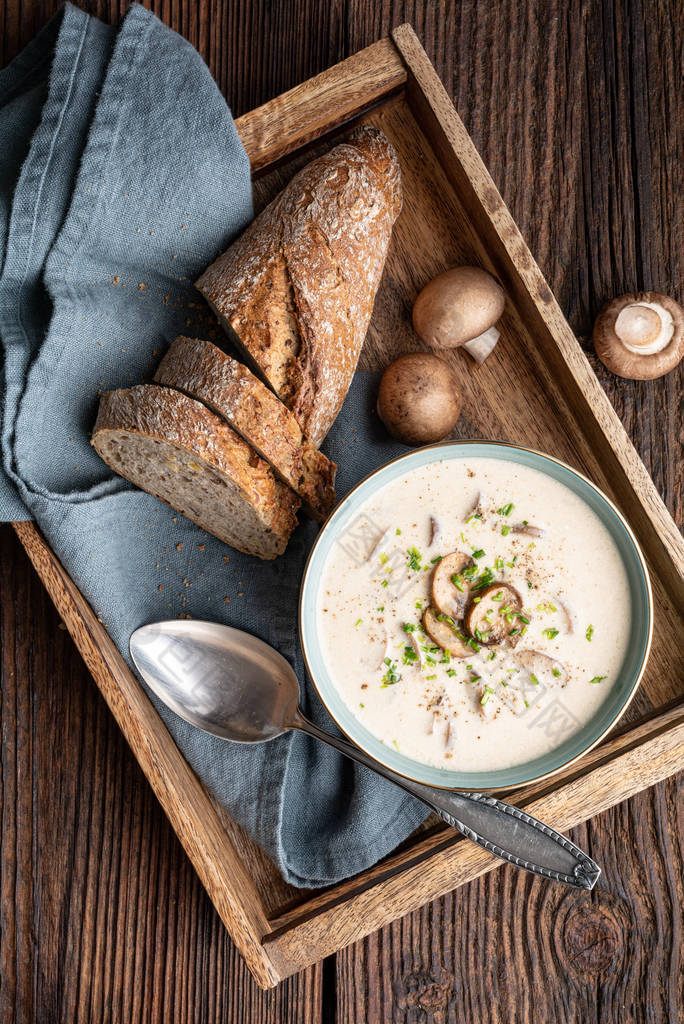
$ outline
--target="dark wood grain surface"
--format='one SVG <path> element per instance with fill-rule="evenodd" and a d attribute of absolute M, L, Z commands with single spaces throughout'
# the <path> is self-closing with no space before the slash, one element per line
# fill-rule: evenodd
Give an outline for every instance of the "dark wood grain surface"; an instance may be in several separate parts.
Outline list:
<path fill-rule="evenodd" d="M 2 753 L 0 788 L 0 1022 L 115 1021 L 382 1024 L 641 1022 L 675 1024 L 682 1018 L 683 807 L 681 778 L 665 782 L 576 829 L 572 837 L 605 867 L 601 890 L 578 896 L 503 867 L 264 995 L 254 986 L 12 532 L 0 530 L 0 606 Z M 682 371 L 650 384 L 619 381 L 603 370 L 590 350 L 592 320 L 606 298 L 634 288 L 656 288 L 683 299 L 684 21 L 680 0 L 507 0 L 395 2 L 391 0 L 163 0 L 154 11 L 200 49 L 237 116 L 407 22 L 414 26 L 670 510 L 682 526 Z M 9 61 L 50 17 L 56 0 L 0 0 L 0 61 Z M 107 21 L 119 17 L 120 4 L 100 2 L 84 5 Z"/>

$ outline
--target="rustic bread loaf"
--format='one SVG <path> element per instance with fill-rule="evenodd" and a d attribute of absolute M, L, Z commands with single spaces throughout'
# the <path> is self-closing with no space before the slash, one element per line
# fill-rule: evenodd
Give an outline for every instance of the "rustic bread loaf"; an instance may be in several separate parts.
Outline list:
<path fill-rule="evenodd" d="M 299 501 L 289 488 L 276 479 L 270 467 L 221 419 L 202 405 L 177 391 L 153 385 L 139 385 L 128 389 L 108 392 L 102 397 L 91 443 L 112 469 L 146 491 L 163 500 L 203 528 L 237 549 L 264 559 L 271 559 L 282 553 L 295 526 Z"/>
<path fill-rule="evenodd" d="M 176 338 L 160 364 L 154 379 L 160 384 L 175 388 L 202 402 L 219 415 L 270 464 L 278 476 L 300 496 L 310 514 L 318 520 L 323 520 L 335 502 L 334 483 L 336 466 L 304 436 L 295 418 L 277 397 L 243 365 L 209 342 L 180 336 Z"/>
<path fill-rule="evenodd" d="M 334 420 L 348 390 L 367 329 L 390 241 L 392 226 L 401 209 L 400 168 L 392 145 L 379 129 L 367 125 L 352 132 L 348 140 L 303 168 L 280 195 L 255 219 L 245 232 L 199 279 L 196 285 L 219 316 L 227 332 L 294 415 L 305 435 L 318 447 Z"/>

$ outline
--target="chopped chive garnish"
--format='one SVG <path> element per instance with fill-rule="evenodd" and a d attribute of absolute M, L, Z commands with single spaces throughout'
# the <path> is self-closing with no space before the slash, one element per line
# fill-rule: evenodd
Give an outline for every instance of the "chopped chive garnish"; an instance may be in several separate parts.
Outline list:
<path fill-rule="evenodd" d="M 399 747 L 398 744 L 396 740 L 392 740 L 393 745 L 397 751 L 399 751 Z"/>
<path fill-rule="evenodd" d="M 561 670 L 557 668 L 553 668 L 552 671 L 553 676 L 557 678 L 561 676 Z"/>
<path fill-rule="evenodd" d="M 528 708 L 529 708 L 529 704 L 527 700 L 524 700 L 525 707 Z"/>
<path fill-rule="evenodd" d="M 499 591 L 494 595 L 490 598 L 494 601 L 498 602 L 502 600 L 503 598 L 503 591 Z"/>
<path fill-rule="evenodd" d="M 503 568 L 504 566 L 504 562 L 502 558 L 498 557 L 495 560 L 495 568 L 499 570 Z"/>
<path fill-rule="evenodd" d="M 472 555 L 473 559 L 480 559 L 485 556 L 485 551 L 480 548 L 473 550 Z"/>
<path fill-rule="evenodd" d="M 421 553 L 414 547 L 407 550 L 407 562 L 409 570 L 420 571 L 421 567 Z"/>
<path fill-rule="evenodd" d="M 468 516 L 466 520 L 466 524 L 467 524 L 472 520 L 481 520 L 482 518 L 482 514 L 478 512 L 475 512 Z"/>
<path fill-rule="evenodd" d="M 511 630 L 508 635 L 512 637 L 513 636 L 520 634 L 521 630 L 516 628 L 516 629 Z"/>
<path fill-rule="evenodd" d="M 452 677 L 456 675 L 456 670 L 452 668 L 450 668 L 446 670 L 446 672 L 447 676 Z"/>
<path fill-rule="evenodd" d="M 557 636 L 559 632 L 557 629 L 547 628 L 542 631 L 543 635 L 547 637 L 549 640 L 553 640 Z"/>
<path fill-rule="evenodd" d="M 423 610 L 423 605 L 422 601 L 418 600 L 416 600 L 415 604 L 415 608 L 419 610 Z"/>
<path fill-rule="evenodd" d="M 382 662 L 387 666 L 387 670 L 382 678 L 381 688 L 385 688 L 390 685 L 394 685 L 400 681 L 401 675 L 396 672 L 396 663 L 391 658 L 387 657 Z"/>
<path fill-rule="evenodd" d="M 494 660 L 496 657 L 496 652 L 491 652 L 488 656 L 487 660 Z"/>
<path fill-rule="evenodd" d="M 355 627 L 357 627 L 362 623 L 363 619 L 361 618 L 360 618 L 354 623 Z"/>
<path fill-rule="evenodd" d="M 450 652 L 447 650 L 443 650 L 441 660 L 440 658 L 441 663 L 445 663 L 446 664 L 450 663 Z"/>
<path fill-rule="evenodd" d="M 517 613 L 517 618 L 525 624 L 529 624 L 530 620 L 527 617 L 520 613 Z"/>
<path fill-rule="evenodd" d="M 476 674 L 473 674 L 472 678 L 471 678 L 470 682 L 475 683 L 480 681 L 482 677 Z"/>
<path fill-rule="evenodd" d="M 529 524 L 527 520 L 523 520 L 522 523 L 524 526 L 529 525 Z"/>
<path fill-rule="evenodd" d="M 555 613 L 557 610 L 556 606 L 552 603 L 548 601 L 548 607 L 551 612 Z"/>
<path fill-rule="evenodd" d="M 431 560 L 431 564 L 435 564 L 440 562 L 442 560 L 443 556 L 439 555 L 432 559 Z"/>
<path fill-rule="evenodd" d="M 436 664 L 436 662 L 434 658 L 430 656 L 426 656 L 426 660 L 425 658 L 427 664 L 432 667 Z"/>
<path fill-rule="evenodd" d="M 376 610 L 381 613 L 384 612 L 384 605 L 380 606 L 378 606 Z"/>
<path fill-rule="evenodd" d="M 536 686 L 539 685 L 539 680 L 536 675 L 532 674 L 530 676 L 531 683 Z"/>
<path fill-rule="evenodd" d="M 360 702 L 359 706 L 362 708 L 365 708 L 365 704 L 361 702 Z"/>
<path fill-rule="evenodd" d="M 397 535 L 401 535 L 402 534 L 402 530 L 400 528 L 396 528 L 395 534 Z"/>
<path fill-rule="evenodd" d="M 464 588 L 462 585 L 462 577 L 456 573 L 451 576 L 451 582 L 459 591 L 464 592 Z"/>
<path fill-rule="evenodd" d="M 403 653 L 402 660 L 405 665 L 413 664 L 419 661 L 419 657 L 417 653 L 411 645 L 405 645 Z"/>
<path fill-rule="evenodd" d="M 587 628 L 585 635 L 587 641 L 591 642 L 594 634 L 594 627 L 591 623 Z"/>
<path fill-rule="evenodd" d="M 385 565 L 389 560 L 389 556 L 385 553 L 381 553 L 379 557 L 379 560 L 382 565 Z"/>
<path fill-rule="evenodd" d="M 473 599 L 473 604 L 476 604 L 481 602 L 482 598 L 478 596 Z"/>
<path fill-rule="evenodd" d="M 512 511 L 514 507 L 514 503 L 508 503 L 501 508 L 497 510 L 499 515 L 505 516 L 509 516 Z"/>
<path fill-rule="evenodd" d="M 507 525 L 504 525 L 501 530 L 502 537 L 503 536 L 507 536 L 510 532 L 511 528 Z"/>
<path fill-rule="evenodd" d="M 405 633 L 413 633 L 416 629 L 416 625 L 411 623 L 404 623 L 402 628 Z"/>
<path fill-rule="evenodd" d="M 608 677 L 604 675 L 602 676 L 597 676 L 593 677 L 590 681 L 591 684 L 596 684 L 600 683 L 605 679 Z"/>
<path fill-rule="evenodd" d="M 389 582 L 387 579 L 383 579 L 381 582 L 381 586 L 385 588 L 386 588 L 389 586 Z"/>
<path fill-rule="evenodd" d="M 494 579 L 494 574 L 492 568 L 486 568 L 473 585 L 472 589 L 475 590 L 481 589 L 491 583 Z"/>
<path fill-rule="evenodd" d="M 480 701 L 481 706 L 485 706 L 488 701 L 490 697 L 494 692 L 494 689 L 486 685 L 483 694 Z"/>
<path fill-rule="evenodd" d="M 507 562 L 506 565 L 511 568 L 514 568 L 517 560 L 517 555 L 515 555 L 510 562 Z"/>
<path fill-rule="evenodd" d="M 425 676 L 425 679 L 428 680 L 434 679 L 436 678 L 436 674 L 432 674 L 430 675 Z"/>
<path fill-rule="evenodd" d="M 528 589 L 532 589 L 533 587 L 533 586 L 532 582 L 528 580 L 527 583 Z"/>

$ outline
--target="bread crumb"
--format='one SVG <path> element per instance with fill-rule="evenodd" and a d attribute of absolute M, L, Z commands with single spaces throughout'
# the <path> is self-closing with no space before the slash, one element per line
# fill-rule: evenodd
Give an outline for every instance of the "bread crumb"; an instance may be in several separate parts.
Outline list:
<path fill-rule="evenodd" d="M 224 554 L 223 559 L 225 563 L 229 563 L 230 561 L 230 560 L 229 556 L 225 556 Z"/>
<path fill-rule="evenodd" d="M 164 588 L 162 584 L 159 584 L 158 586 L 158 590 L 161 591 L 163 591 Z"/>
<path fill-rule="evenodd" d="M 141 282 L 140 284 L 139 282 L 138 289 L 140 291 L 142 291 L 147 289 L 147 285 Z"/>
<path fill-rule="evenodd" d="M 197 546 L 198 550 L 203 551 L 205 550 L 205 544 L 198 544 Z"/>
<path fill-rule="evenodd" d="M 181 230 L 185 230 L 187 229 L 187 225 L 181 225 Z"/>
<path fill-rule="evenodd" d="M 180 552 L 182 550 L 183 546 L 183 542 L 178 542 L 176 545 L 176 551 Z"/>
<path fill-rule="evenodd" d="M 120 281 L 120 277 L 118 276 L 116 276 L 112 279 L 111 283 L 114 284 L 118 284 Z"/>
<path fill-rule="evenodd" d="M 227 596 L 223 599 L 225 603 L 230 603 L 231 600 L 229 596 L 228 598 Z"/>

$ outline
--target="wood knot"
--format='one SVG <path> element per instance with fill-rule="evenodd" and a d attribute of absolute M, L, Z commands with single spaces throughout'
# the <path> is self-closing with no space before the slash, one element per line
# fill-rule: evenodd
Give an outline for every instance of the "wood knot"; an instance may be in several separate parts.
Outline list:
<path fill-rule="evenodd" d="M 596 974 L 610 969 L 614 970 L 622 960 L 623 952 L 622 930 L 619 923 L 610 911 L 602 907 L 593 905 L 577 907 L 567 915 L 563 932 L 563 940 L 567 958 L 571 966 L 580 974 Z"/>
<path fill-rule="evenodd" d="M 411 1010 L 416 1009 L 430 1015 L 430 1020 L 436 1023 L 443 1019 L 440 1011 L 446 1010 L 454 987 L 454 976 L 443 967 L 430 971 L 420 971 L 408 972 L 397 979 L 394 986 L 396 1005 L 403 1010 Z"/>

